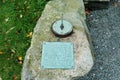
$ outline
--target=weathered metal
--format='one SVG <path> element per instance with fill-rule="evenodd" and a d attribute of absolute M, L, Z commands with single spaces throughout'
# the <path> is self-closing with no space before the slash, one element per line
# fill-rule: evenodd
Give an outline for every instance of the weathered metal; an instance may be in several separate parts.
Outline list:
<path fill-rule="evenodd" d="M 52 69 L 56 68 L 60 68 L 64 69 L 62 68 L 69 69 L 74 68 L 74 54 L 73 47 L 73 43 L 69 42 L 44 42 L 42 48 L 42 54 L 41 67 L 44 68 L 51 68 L 49 69 L 53 68 Z"/>
<path fill-rule="evenodd" d="M 65 20 L 61 19 L 62 20 L 59 20 L 54 23 L 53 22 L 52 29 L 52 30 L 55 34 L 56 35 L 60 36 L 64 36 L 68 35 L 72 32 L 73 28 L 72 24 L 69 22 Z"/>

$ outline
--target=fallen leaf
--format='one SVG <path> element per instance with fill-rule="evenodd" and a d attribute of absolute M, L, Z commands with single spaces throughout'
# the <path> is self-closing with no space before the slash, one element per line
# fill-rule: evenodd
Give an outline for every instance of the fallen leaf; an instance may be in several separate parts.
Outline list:
<path fill-rule="evenodd" d="M 14 53 L 15 53 L 15 49 L 11 49 L 11 52 Z"/>
<path fill-rule="evenodd" d="M 86 9 L 85 12 L 87 15 L 90 15 L 90 10 Z"/>
<path fill-rule="evenodd" d="M 28 32 L 26 35 L 27 38 L 31 38 L 32 36 L 32 32 Z"/>
<path fill-rule="evenodd" d="M 5 44 L 6 47 L 10 45 L 9 44 Z"/>
<path fill-rule="evenodd" d="M 15 74 L 13 77 L 13 80 L 17 80 L 17 76 Z"/>
<path fill-rule="evenodd" d="M 24 15 L 20 14 L 20 18 L 24 17 L 22 16 Z"/>
<path fill-rule="evenodd" d="M 6 35 L 7 34 L 16 27 L 13 27 L 11 28 L 10 29 L 6 31 Z"/>
<path fill-rule="evenodd" d="M 9 20 L 9 18 L 6 18 L 5 21 L 8 22 Z"/>
<path fill-rule="evenodd" d="M 20 61 L 22 61 L 22 56 L 19 56 L 18 59 Z"/>
<path fill-rule="evenodd" d="M 28 2 L 26 1 L 23 3 L 26 4 Z"/>
<path fill-rule="evenodd" d="M 22 64 L 22 61 L 19 61 L 19 64 Z"/>
<path fill-rule="evenodd" d="M 0 51 L 0 55 L 4 53 Z"/>

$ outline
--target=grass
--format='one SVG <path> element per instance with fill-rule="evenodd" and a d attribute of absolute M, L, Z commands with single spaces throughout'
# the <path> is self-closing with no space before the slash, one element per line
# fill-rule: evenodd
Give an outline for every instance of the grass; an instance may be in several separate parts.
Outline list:
<path fill-rule="evenodd" d="M 2 80 L 20 80 L 21 75 L 21 71 L 24 58 L 25 55 L 28 48 L 30 44 L 31 39 L 31 35 L 33 31 L 34 26 L 35 28 L 36 23 L 40 16 L 42 11 L 43 11 L 45 4 L 50 0 L 0 0 L 0 78 L 2 78 Z"/>

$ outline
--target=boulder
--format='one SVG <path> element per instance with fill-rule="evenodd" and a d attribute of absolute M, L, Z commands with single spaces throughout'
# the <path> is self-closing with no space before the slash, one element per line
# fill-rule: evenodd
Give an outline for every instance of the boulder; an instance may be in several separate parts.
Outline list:
<path fill-rule="evenodd" d="M 24 61 L 21 78 L 21 80 L 70 80 L 74 78 L 75 77 L 83 76 L 88 73 L 91 69 L 93 65 L 93 54 L 91 46 L 91 40 L 89 36 L 89 32 L 86 25 L 85 20 L 86 18 L 84 9 L 84 5 L 82 0 L 53 0 L 48 2 L 44 10 L 35 27 L 34 30 L 30 46 L 26 53 L 26 55 Z M 42 69 L 40 65 L 41 65 L 42 47 L 43 42 L 54 42 L 58 41 L 58 39 L 62 42 L 70 42 L 74 43 L 74 55 L 75 61 L 74 59 L 75 64 L 75 68 L 73 69 Z M 55 21 L 60 19 L 62 14 L 63 14 L 63 18 L 68 21 L 73 25 L 73 32 L 70 36 L 63 38 L 56 37 L 52 32 L 51 30 L 51 26 Z"/>

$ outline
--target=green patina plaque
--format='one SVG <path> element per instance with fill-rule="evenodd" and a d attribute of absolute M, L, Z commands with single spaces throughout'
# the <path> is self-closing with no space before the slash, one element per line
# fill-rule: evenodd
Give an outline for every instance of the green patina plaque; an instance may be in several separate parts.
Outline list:
<path fill-rule="evenodd" d="M 41 66 L 43 68 L 58 69 L 73 69 L 74 67 L 74 54 L 73 43 L 69 42 L 44 42 L 42 46 L 42 51 Z"/>

